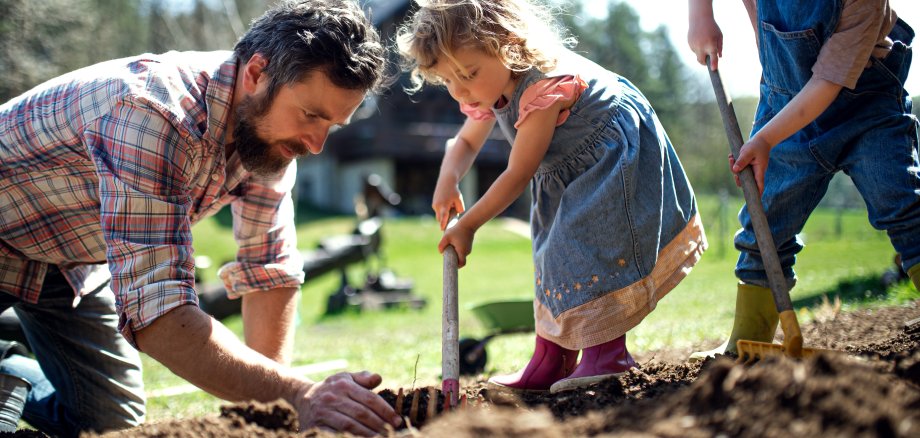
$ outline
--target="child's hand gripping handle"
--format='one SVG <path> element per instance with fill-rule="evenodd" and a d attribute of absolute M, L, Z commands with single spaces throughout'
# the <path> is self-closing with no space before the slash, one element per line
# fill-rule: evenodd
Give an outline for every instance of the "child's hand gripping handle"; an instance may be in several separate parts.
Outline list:
<path fill-rule="evenodd" d="M 459 398 L 459 343 L 458 302 L 458 255 L 452 246 L 447 246 L 443 252 L 443 288 L 442 321 L 442 391 L 445 397 L 445 404 L 451 408 L 457 406 Z"/>
<path fill-rule="evenodd" d="M 783 320 L 783 328 L 786 338 L 795 337 L 795 332 L 798 332 L 798 340 L 791 343 L 798 343 L 797 349 L 801 351 L 801 334 L 793 312 L 785 315 L 793 315 L 794 327 L 787 327 L 791 322 L 786 323 L 789 318 L 783 317 L 783 312 L 791 312 L 793 308 L 788 288 L 781 266 L 773 238 L 763 207 L 760 194 L 751 167 L 747 166 L 740 173 L 741 184 L 747 208 L 754 230 L 757 243 L 764 265 L 776 307 Z M 718 70 L 711 70 L 711 60 L 707 55 L 707 64 L 711 80 L 733 156 L 738 157 L 744 143 L 732 102 L 728 96 Z M 792 345 L 793 350 L 796 346 Z"/>

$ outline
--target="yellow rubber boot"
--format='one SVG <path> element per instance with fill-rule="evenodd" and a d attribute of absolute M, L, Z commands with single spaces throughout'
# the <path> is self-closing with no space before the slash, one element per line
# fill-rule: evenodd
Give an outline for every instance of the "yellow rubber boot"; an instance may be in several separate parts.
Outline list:
<path fill-rule="evenodd" d="M 739 339 L 751 340 L 761 342 L 772 342 L 778 324 L 779 316 L 770 289 L 754 285 L 739 283 L 737 289 L 736 308 L 732 333 L 726 342 L 712 350 L 692 353 L 688 360 L 692 362 L 720 354 L 737 354 L 737 348 L 736 344 Z"/>
<path fill-rule="evenodd" d="M 917 290 L 920 290 L 920 264 L 916 264 L 908 270 L 908 275 L 912 281 Z"/>

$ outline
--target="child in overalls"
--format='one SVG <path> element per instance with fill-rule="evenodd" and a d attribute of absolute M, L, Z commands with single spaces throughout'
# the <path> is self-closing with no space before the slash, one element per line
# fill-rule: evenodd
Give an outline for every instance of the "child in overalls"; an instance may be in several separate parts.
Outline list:
<path fill-rule="evenodd" d="M 911 98 L 903 88 L 910 65 L 913 30 L 894 13 L 886 0 L 846 0 L 805 2 L 796 0 L 744 1 L 755 30 L 763 72 L 759 103 L 751 136 L 731 165 L 735 174 L 748 165 L 752 166 L 785 276 L 790 286 L 795 283 L 794 261 L 804 244 L 797 236 L 827 190 L 831 178 L 841 169 L 852 179 L 866 203 L 870 222 L 876 228 L 886 231 L 913 283 L 920 288 L 920 168 L 918 161 L 918 122 L 911 114 Z M 725 351 L 735 353 L 738 338 L 771 343 L 779 320 L 746 208 L 739 215 L 743 229 L 736 235 L 735 244 L 741 253 L 734 272 L 739 280 L 733 331 L 727 342 L 713 351 L 694 354 L 699 357 Z M 716 69 L 723 36 L 713 17 L 712 0 L 690 0 L 689 44 L 702 64 L 708 55 Z"/>
<path fill-rule="evenodd" d="M 489 384 L 516 390 L 556 392 L 586 386 L 626 371 L 636 364 L 626 349 L 625 334 L 655 308 L 657 302 L 682 280 L 707 246 L 692 190 L 674 150 L 648 101 L 629 81 L 566 49 L 542 8 L 523 0 L 443 0 L 418 2 L 421 6 L 400 30 L 397 41 L 419 88 L 426 82 L 444 85 L 468 117 L 458 134 L 448 143 L 432 205 L 443 230 L 452 211 L 465 211 L 458 184 L 469 169 L 496 122 L 512 146 L 508 166 L 487 191 L 444 235 L 438 250 L 452 244 L 463 267 L 477 229 L 509 206 L 530 184 L 535 298 L 536 343 L 533 357 L 524 369 L 513 375 L 492 377 Z M 579 349 L 583 354 L 576 367 Z"/>

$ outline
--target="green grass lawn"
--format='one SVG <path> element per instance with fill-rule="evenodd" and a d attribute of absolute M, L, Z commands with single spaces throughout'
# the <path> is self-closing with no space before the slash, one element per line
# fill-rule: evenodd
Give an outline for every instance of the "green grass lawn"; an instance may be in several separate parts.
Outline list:
<path fill-rule="evenodd" d="M 440 384 L 441 281 L 442 258 L 435 248 L 441 233 L 432 217 L 387 218 L 383 230 L 384 265 L 415 282 L 414 292 L 428 299 L 428 305 L 420 311 L 405 309 L 323 316 L 327 296 L 340 286 L 339 274 L 331 273 L 308 281 L 303 289 L 293 366 L 344 359 L 350 370 L 370 369 L 384 376 L 383 386 L 393 388 Z M 902 302 L 920 297 L 911 285 L 903 285 L 884 291 L 878 279 L 883 271 L 892 267 L 893 252 L 885 235 L 869 227 L 865 212 L 820 210 L 811 218 L 803 234 L 807 247 L 798 257 L 797 270 L 799 281 L 791 294 L 803 320 L 811 316 L 807 307 L 819 306 L 823 295 L 841 295 L 845 309 Z M 741 201 L 733 200 L 721 207 L 717 197 L 704 197 L 700 206 L 711 247 L 689 276 L 659 304 L 656 310 L 627 336 L 629 348 L 638 352 L 666 348 L 695 346 L 727 336 L 731 326 L 735 292 L 733 270 L 736 254 L 731 241 L 738 220 L 734 218 Z M 466 307 L 472 304 L 509 298 L 532 297 L 532 269 L 529 239 L 512 230 L 507 219 L 489 222 L 477 235 L 467 266 L 460 271 L 460 337 L 481 337 L 489 333 Z M 211 414 L 224 402 L 199 391 L 184 395 L 150 398 L 148 409 L 150 420 Z M 487 372 L 515 371 L 529 359 L 533 344 L 533 335 L 502 335 L 489 342 Z M 232 257 L 235 246 L 225 220 L 210 219 L 194 227 L 197 254 L 207 254 L 217 261 Z M 301 248 L 312 248 L 322 236 L 349 233 L 355 224 L 352 217 L 313 218 L 300 224 L 298 234 Z M 152 359 L 144 357 L 145 382 L 149 391 L 185 383 Z M 356 266 L 348 270 L 352 284 L 359 285 L 368 267 Z M 243 330 L 238 316 L 223 321 L 238 334 Z M 215 279 L 213 267 L 203 274 L 206 279 Z M 307 376 L 319 380 L 327 373 Z"/>

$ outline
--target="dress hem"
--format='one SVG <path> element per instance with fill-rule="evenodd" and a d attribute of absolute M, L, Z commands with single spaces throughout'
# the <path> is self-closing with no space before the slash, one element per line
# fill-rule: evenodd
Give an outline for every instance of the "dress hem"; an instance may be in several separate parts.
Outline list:
<path fill-rule="evenodd" d="M 674 239 L 659 252 L 657 262 L 649 275 L 626 287 L 607 293 L 592 301 L 568 310 L 553 318 L 551 309 L 536 300 L 534 305 L 536 334 L 567 349 L 580 350 L 618 338 L 637 325 L 655 308 L 658 302 L 688 275 L 708 246 L 701 220 L 697 213 Z"/>

